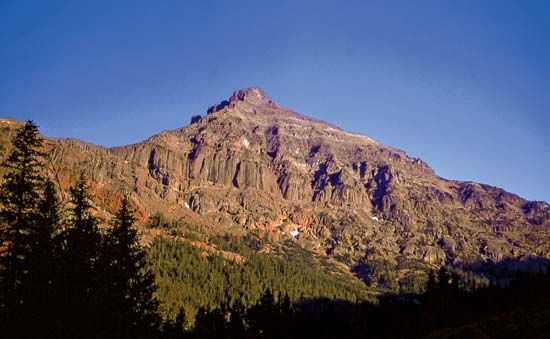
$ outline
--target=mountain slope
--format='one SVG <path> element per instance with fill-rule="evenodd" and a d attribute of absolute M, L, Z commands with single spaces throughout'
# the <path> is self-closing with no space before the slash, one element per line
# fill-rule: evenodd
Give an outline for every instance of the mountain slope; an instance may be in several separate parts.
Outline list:
<path fill-rule="evenodd" d="M 258 87 L 235 92 L 228 100 L 209 108 L 205 117 L 194 117 L 190 126 L 163 132 L 137 144 L 108 149 L 74 140 L 48 139 L 52 164 L 62 188 L 66 188 L 82 168 L 90 176 L 98 213 L 107 217 L 115 206 L 121 191 L 130 192 L 142 221 L 156 211 L 206 226 L 210 232 L 222 233 L 231 228 L 266 233 L 274 242 L 291 238 L 305 249 L 319 256 L 327 256 L 372 283 L 383 285 L 387 278 L 405 280 L 421 270 L 445 264 L 459 265 L 533 256 L 550 257 L 550 206 L 544 202 L 531 202 L 498 188 L 469 182 L 440 179 L 423 160 L 408 156 L 402 151 L 385 146 L 364 135 L 349 133 L 327 123 L 304 116 L 276 104 Z M 1 144 L 5 151 L 16 121 L 1 120 Z"/>

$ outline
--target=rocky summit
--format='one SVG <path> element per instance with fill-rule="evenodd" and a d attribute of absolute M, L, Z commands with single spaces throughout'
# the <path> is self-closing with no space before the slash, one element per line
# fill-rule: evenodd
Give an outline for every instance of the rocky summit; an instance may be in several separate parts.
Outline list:
<path fill-rule="evenodd" d="M 255 87 L 236 92 L 227 100 L 208 108 L 206 115 L 193 117 L 189 125 L 174 130 L 164 131 L 142 142 L 122 147 L 106 148 L 71 139 L 46 139 L 50 157 L 47 166 L 63 191 L 73 182 L 82 169 L 89 178 L 97 214 L 107 220 L 118 204 L 121 191 L 130 193 L 142 225 L 155 212 L 201 226 L 204 232 L 253 232 L 264 235 L 274 243 L 291 240 L 316 257 L 323 258 L 374 285 L 380 284 L 380 270 L 400 278 L 446 264 L 459 267 L 508 259 L 522 260 L 535 257 L 550 258 L 550 205 L 545 202 L 532 202 L 498 188 L 472 182 L 464 182 L 440 178 L 423 160 L 408 156 L 405 152 L 383 145 L 367 136 L 348 132 L 328 123 L 305 116 L 277 104 L 260 89 Z M 10 147 L 10 140 L 18 121 L 2 118 L 0 150 L 5 156 Z M 152 230 L 145 230 L 145 238 L 156 235 Z"/>

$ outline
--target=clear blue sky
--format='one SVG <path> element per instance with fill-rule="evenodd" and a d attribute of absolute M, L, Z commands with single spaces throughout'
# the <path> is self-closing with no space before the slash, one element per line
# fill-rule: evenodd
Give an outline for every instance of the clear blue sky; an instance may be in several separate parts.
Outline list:
<path fill-rule="evenodd" d="M 203 114 L 209 106 L 229 96 L 234 90 L 255 85 L 261 87 L 278 102 L 305 114 L 331 122 L 345 129 L 366 134 L 425 160 L 443 177 L 482 182 L 501 187 L 530 199 L 550 201 L 550 1 L 283 1 L 46 1 L 0 0 L 0 115 L 35 120 L 48 137 L 73 137 L 108 146 L 137 142 L 164 129 L 171 129 L 186 125 L 193 114 Z"/>

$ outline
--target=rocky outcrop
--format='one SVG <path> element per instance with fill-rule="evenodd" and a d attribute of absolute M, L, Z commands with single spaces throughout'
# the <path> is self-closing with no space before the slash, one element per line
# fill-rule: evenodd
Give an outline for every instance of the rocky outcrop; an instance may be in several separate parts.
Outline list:
<path fill-rule="evenodd" d="M 258 87 L 235 92 L 229 99 L 208 109 L 206 117 L 194 116 L 189 126 L 161 133 L 137 144 L 108 149 L 74 140 L 49 139 L 52 170 L 65 190 L 82 169 L 91 177 L 98 209 L 106 216 L 111 212 L 120 192 L 129 192 L 140 212 L 142 222 L 151 213 L 158 211 L 215 228 L 237 227 L 262 230 L 283 239 L 290 239 L 319 255 L 328 255 L 351 268 L 373 258 L 399 269 L 402 262 L 413 262 L 420 267 L 481 261 L 495 261 L 507 258 L 533 255 L 550 257 L 550 205 L 544 202 L 530 202 L 500 189 L 475 183 L 446 180 L 438 177 L 426 163 L 403 152 L 380 144 L 367 136 L 347 132 L 327 123 L 304 116 L 276 104 Z M 1 146 L 6 155 L 15 122 L 0 120 Z"/>

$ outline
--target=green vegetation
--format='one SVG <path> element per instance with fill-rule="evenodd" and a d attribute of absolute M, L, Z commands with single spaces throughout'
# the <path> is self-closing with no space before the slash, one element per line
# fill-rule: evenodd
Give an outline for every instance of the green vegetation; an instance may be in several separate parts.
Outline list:
<path fill-rule="evenodd" d="M 166 324 L 163 335 L 176 338 L 303 338 L 307 337 L 324 338 L 476 338 L 501 338 L 506 337 L 541 338 L 547 336 L 550 323 L 548 305 L 550 297 L 547 291 L 550 286 L 550 265 L 546 273 L 530 274 L 519 274 L 505 289 L 495 285 L 469 292 L 461 289 L 457 275 L 443 268 L 436 274 L 431 272 L 426 292 L 421 295 L 403 295 L 382 297 L 377 305 L 366 302 L 357 303 L 323 298 L 304 298 L 292 303 L 287 297 L 277 300 L 268 289 L 256 304 L 246 307 L 237 302 L 232 306 L 223 304 L 211 310 L 199 309 L 193 328 L 186 324 L 184 312 L 180 312 L 176 320 Z"/>
<path fill-rule="evenodd" d="M 232 257 L 224 258 L 221 252 L 211 254 L 185 239 L 158 238 L 149 253 L 149 260 L 151 268 L 157 277 L 158 290 L 157 295 L 162 304 L 164 313 L 170 317 L 174 317 L 182 306 L 187 314 L 192 320 L 200 307 L 211 309 L 224 305 L 232 305 L 239 304 L 248 307 L 258 302 L 266 289 L 273 291 L 276 300 L 286 295 L 293 301 L 303 298 L 321 297 L 355 302 L 375 299 L 362 283 L 342 274 L 328 273 L 319 269 L 314 260 L 299 249 L 288 250 L 286 257 L 264 254 L 251 248 L 255 242 L 248 238 L 227 237 L 210 238 L 210 246 L 231 253 Z"/>

